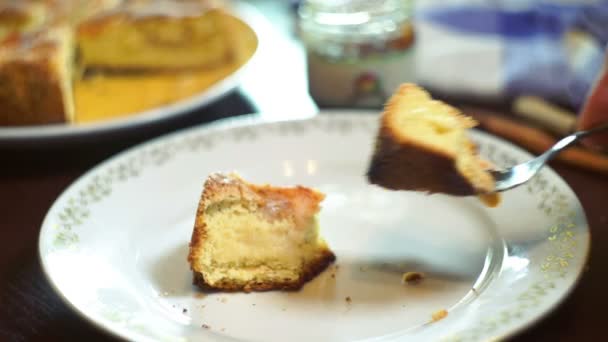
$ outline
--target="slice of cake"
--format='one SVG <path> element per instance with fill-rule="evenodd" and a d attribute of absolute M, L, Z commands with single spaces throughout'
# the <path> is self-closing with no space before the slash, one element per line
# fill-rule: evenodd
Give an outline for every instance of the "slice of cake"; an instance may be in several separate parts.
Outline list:
<path fill-rule="evenodd" d="M 494 187 L 494 181 L 489 171 L 491 164 L 481 159 L 477 154 L 476 147 L 467 135 L 467 130 L 477 125 L 476 121 L 443 102 L 432 99 L 428 92 L 413 84 L 403 84 L 389 100 L 381 117 L 381 122 L 375 148 L 367 174 L 369 182 L 392 190 L 404 190 L 423 191 L 431 193 L 442 193 L 461 196 L 492 193 Z M 492 206 L 492 198 L 484 196 L 485 203 Z"/>
<path fill-rule="evenodd" d="M 194 283 L 204 289 L 212 289 L 230 291 L 296 290 L 325 269 L 336 258 L 319 234 L 317 214 L 320 209 L 320 202 L 325 198 L 322 193 L 302 186 L 281 188 L 268 185 L 256 185 L 248 183 L 235 174 L 213 174 L 207 179 L 198 207 L 194 229 L 191 240 L 188 260 L 194 273 Z"/>
<path fill-rule="evenodd" d="M 202 0 L 183 0 L 179 1 L 161 0 L 129 0 L 111 10 L 102 13 L 82 22 L 78 28 L 78 41 L 82 63 L 88 67 L 104 69 L 131 70 L 206 68 L 224 64 L 232 59 L 232 51 L 228 29 L 225 23 L 225 13 L 211 2 Z"/>
<path fill-rule="evenodd" d="M 29 125 L 68 122 L 72 121 L 74 115 L 71 74 L 73 50 L 72 32 L 68 27 L 58 26 L 26 34 L 12 34 L 0 43 L 0 109 L 0 125 Z"/>

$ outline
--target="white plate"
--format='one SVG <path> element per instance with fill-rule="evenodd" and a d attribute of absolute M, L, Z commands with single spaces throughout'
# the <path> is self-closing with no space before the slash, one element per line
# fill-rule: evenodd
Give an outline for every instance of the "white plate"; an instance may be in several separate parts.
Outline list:
<path fill-rule="evenodd" d="M 372 149 L 378 116 L 359 112 L 329 112 L 306 120 L 266 123 L 250 117 L 187 130 L 146 143 L 110 159 L 81 177 L 58 198 L 45 218 L 40 235 L 40 254 L 44 270 L 54 287 L 75 310 L 101 328 L 130 340 L 167 340 L 328 341 L 363 340 L 483 340 L 511 335 L 544 316 L 572 290 L 584 265 L 589 247 L 589 234 L 585 216 L 575 194 L 555 172 L 547 168 L 529 184 L 504 194 L 502 205 L 494 209 L 484 207 L 477 199 L 387 191 L 367 184 L 364 175 Z M 186 257 L 195 211 L 204 180 L 210 172 L 237 170 L 248 180 L 278 184 L 300 184 L 317 187 L 327 194 L 321 214 L 322 233 L 337 256 L 338 269 L 331 267 L 298 292 L 232 293 L 201 294 L 192 284 Z M 485 156 L 504 166 L 530 157 L 527 153 L 494 137 L 475 131 L 473 135 Z M 401 285 L 401 273 L 409 271 L 425 272 L 427 277 L 418 286 Z M 431 324 L 431 315 L 442 308 L 450 312 L 446 318 Z"/>
<path fill-rule="evenodd" d="M 161 123 L 166 120 L 186 114 L 197 108 L 203 107 L 212 103 L 236 88 L 239 84 L 245 71 L 255 64 L 259 54 L 257 50 L 245 63 L 232 73 L 210 87 L 193 96 L 170 104 L 127 116 L 98 122 L 69 125 L 61 124 L 15 127 L 0 127 L 0 145 L 12 145 L 23 143 L 31 144 L 35 142 L 64 140 L 79 140 L 98 135 L 121 132 Z M 248 25 L 260 41 L 265 36 L 265 32 L 259 32 L 268 30 L 266 21 L 253 6 L 239 2 L 227 3 L 227 8 L 230 13 Z"/>

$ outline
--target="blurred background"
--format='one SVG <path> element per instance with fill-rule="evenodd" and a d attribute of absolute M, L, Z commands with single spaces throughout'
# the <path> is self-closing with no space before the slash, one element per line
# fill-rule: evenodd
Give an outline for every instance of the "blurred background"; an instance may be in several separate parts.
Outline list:
<path fill-rule="evenodd" d="M 523 0 L 519 1 L 481 0 L 416 1 L 402 0 L 323 0 L 294 1 L 249 0 L 291 44 L 273 46 L 271 58 L 266 59 L 267 67 L 252 68 L 259 74 L 251 84 L 247 78 L 243 83 L 244 93 L 251 93 L 257 108 L 271 117 L 298 116 L 316 112 L 320 108 L 358 108 L 379 109 L 400 83 L 415 82 L 426 88 L 435 96 L 459 107 L 480 121 L 482 128 L 518 144 L 535 153 L 541 152 L 561 137 L 579 128 L 586 128 L 608 118 L 602 98 L 607 97 L 597 92 L 593 114 L 581 120 L 585 105 L 601 76 L 606 58 L 606 45 L 608 41 L 608 1 Z M 581 149 L 574 158 L 559 157 L 563 162 L 608 174 L 608 160 L 604 155 Z M 286 108 L 294 109 L 288 114 L 284 113 Z"/>
<path fill-rule="evenodd" d="M 364 1 L 350 0 L 316 1 L 291 1 L 300 30 L 299 35 L 304 41 L 308 54 L 308 72 L 312 95 L 319 104 L 366 105 L 374 102 L 339 101 L 337 94 L 325 94 L 318 73 L 330 72 L 340 80 L 335 83 L 347 83 L 350 72 L 385 89 L 375 89 L 383 94 L 392 93 L 396 82 L 390 79 L 398 74 L 401 81 L 413 81 L 441 93 L 487 102 L 509 102 L 521 96 L 537 96 L 574 111 L 579 110 L 605 59 L 604 51 L 608 38 L 608 1 L 592 1 L 535 0 L 529 1 L 436 0 L 414 1 Z M 260 5 L 263 1 L 251 1 Z"/>
<path fill-rule="evenodd" d="M 482 129 L 507 139 L 535 153 L 540 153 L 559 138 L 579 127 L 581 113 L 592 113 L 589 123 L 608 119 L 608 76 L 603 76 L 605 85 L 600 87 L 608 34 L 608 1 L 590 0 L 399 0 L 308 0 L 226 0 L 228 4 L 246 8 L 232 14 L 248 16 L 246 22 L 255 28 L 259 42 L 255 57 L 230 85 L 211 91 L 218 96 L 200 106 L 177 110 L 159 109 L 166 115 L 153 117 L 141 124 L 134 124 L 137 113 L 131 113 L 122 121 L 108 125 L 98 131 L 72 124 L 30 128 L 0 127 L 0 153 L 3 159 L 0 170 L 0 214 L 5 228 L 0 253 L 0 303 L 0 335 L 18 340 L 61 341 L 91 339 L 105 340 L 96 329 L 86 324 L 63 303 L 46 281 L 38 259 L 37 239 L 41 221 L 52 203 L 70 183 L 99 162 L 131 146 L 169 132 L 227 117 L 255 113 L 270 119 L 286 119 L 312 116 L 328 108 L 365 108 L 376 114 L 400 82 L 416 82 L 428 89 L 434 96 L 448 101 L 480 121 Z M 606 249 L 592 248 L 591 262 L 586 270 L 587 279 L 555 315 L 524 336 L 523 340 L 576 340 L 602 332 L 603 316 L 597 299 L 605 297 L 604 288 Z M 608 155 L 579 145 L 560 155 L 554 168 L 572 187 L 581 200 L 593 231 L 594 246 L 608 243 L 607 193 Z M 128 100 L 150 97 L 156 103 L 156 94 L 173 94 L 181 80 L 172 73 L 168 79 L 152 76 L 163 85 L 156 93 L 129 86 L 149 83 L 120 76 L 103 76 L 104 86 L 113 86 L 112 77 L 118 78 L 118 94 L 123 96 L 126 82 L 129 92 Z M 103 96 L 92 96 L 94 110 L 106 104 L 121 104 L 102 87 Z M 0 4 L 24 4 L 25 0 L 0 0 Z M 81 80 L 80 86 L 86 87 L 97 78 Z M 206 86 L 195 91 L 204 97 L 208 94 Z M 184 77 L 190 91 L 192 83 L 189 72 Z M 588 98 L 594 98 L 596 105 L 589 106 Z M 81 5 L 88 1 L 73 0 Z"/>

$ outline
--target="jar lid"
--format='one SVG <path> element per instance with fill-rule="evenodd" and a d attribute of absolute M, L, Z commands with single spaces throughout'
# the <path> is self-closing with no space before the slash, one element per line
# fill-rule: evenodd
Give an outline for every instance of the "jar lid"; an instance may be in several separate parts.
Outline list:
<path fill-rule="evenodd" d="M 411 19 L 412 0 L 310 0 L 304 2 L 299 10 L 300 24 L 303 30 L 310 34 L 327 36 L 332 35 L 355 41 L 365 41 L 373 38 L 384 37 L 389 38 L 394 35 L 400 35 L 401 26 Z"/>

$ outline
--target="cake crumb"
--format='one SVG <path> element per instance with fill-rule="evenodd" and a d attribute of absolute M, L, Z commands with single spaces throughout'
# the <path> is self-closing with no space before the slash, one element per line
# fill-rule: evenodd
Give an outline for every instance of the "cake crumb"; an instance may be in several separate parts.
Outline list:
<path fill-rule="evenodd" d="M 195 293 L 194 297 L 197 298 L 204 298 L 205 296 L 205 294 L 200 292 L 196 292 L 198 293 Z"/>
<path fill-rule="evenodd" d="M 349 296 L 348 295 L 345 299 L 345 300 L 347 303 L 351 303 L 352 301 L 351 297 Z"/>
<path fill-rule="evenodd" d="M 335 275 L 333 272 L 331 275 L 332 276 L 330 277 L 335 279 Z"/>
<path fill-rule="evenodd" d="M 227 302 L 227 298 L 226 297 L 222 297 L 220 300 L 221 303 L 226 303 Z"/>
<path fill-rule="evenodd" d="M 206 324 L 202 324 L 202 327 L 206 329 L 210 329 L 210 326 Z"/>
<path fill-rule="evenodd" d="M 411 285 L 415 285 L 419 283 L 424 279 L 424 275 L 422 273 L 418 272 L 407 272 L 402 275 L 402 283 L 405 284 Z"/>
<path fill-rule="evenodd" d="M 189 311 L 185 308 L 183 308 L 182 313 L 184 313 L 184 314 L 188 312 Z"/>
<path fill-rule="evenodd" d="M 444 309 L 436 311 L 432 315 L 432 321 L 435 322 L 436 322 L 447 317 L 448 313 L 448 311 Z"/>

